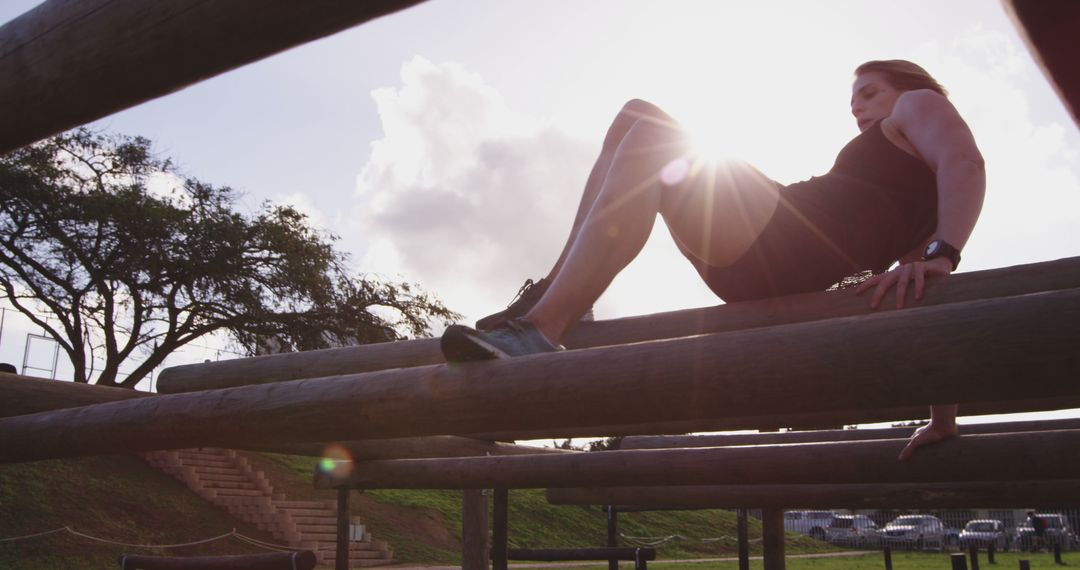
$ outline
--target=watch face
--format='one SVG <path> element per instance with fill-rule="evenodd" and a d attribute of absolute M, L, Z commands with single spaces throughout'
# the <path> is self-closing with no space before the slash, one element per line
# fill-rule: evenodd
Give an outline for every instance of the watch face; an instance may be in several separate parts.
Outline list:
<path fill-rule="evenodd" d="M 934 240 L 928 244 L 926 248 L 924 253 L 924 257 L 931 257 L 937 254 L 937 253 L 940 248 L 940 240 Z"/>

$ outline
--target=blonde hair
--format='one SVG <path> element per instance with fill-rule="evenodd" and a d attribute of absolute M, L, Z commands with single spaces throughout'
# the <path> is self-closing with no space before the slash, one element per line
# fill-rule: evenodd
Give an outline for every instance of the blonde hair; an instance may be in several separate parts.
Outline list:
<path fill-rule="evenodd" d="M 878 72 L 884 75 L 891 86 L 901 91 L 908 91 L 920 89 L 928 89 L 947 97 L 948 93 L 927 71 L 920 66 L 912 62 L 904 60 L 874 60 L 862 64 L 855 69 L 856 78 L 868 72 Z"/>

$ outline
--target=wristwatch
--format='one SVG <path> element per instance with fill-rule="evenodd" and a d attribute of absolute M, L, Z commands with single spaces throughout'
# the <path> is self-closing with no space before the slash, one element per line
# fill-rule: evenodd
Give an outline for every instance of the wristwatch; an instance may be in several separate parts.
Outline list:
<path fill-rule="evenodd" d="M 961 259 L 960 251 L 946 241 L 939 239 L 935 239 L 928 244 L 925 249 L 922 257 L 923 261 L 928 261 L 940 257 L 946 257 L 951 261 L 954 272 L 957 268 Z"/>

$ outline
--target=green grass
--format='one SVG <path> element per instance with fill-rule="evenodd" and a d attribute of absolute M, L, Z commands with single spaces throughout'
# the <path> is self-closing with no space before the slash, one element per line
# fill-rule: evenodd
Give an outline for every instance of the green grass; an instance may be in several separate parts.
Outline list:
<path fill-rule="evenodd" d="M 0 538 L 28 535 L 67 526 L 77 531 L 115 542 L 139 544 L 178 544 L 228 533 L 234 529 L 247 536 L 270 541 L 271 537 L 209 505 L 177 481 L 152 468 L 140 459 L 129 456 L 108 456 L 60 461 L 47 461 L 0 466 Z M 120 553 L 190 555 L 263 552 L 231 538 L 204 545 L 172 549 L 150 549 L 101 543 L 63 532 L 26 540 L 0 542 L 0 569 L 49 570 L 57 568 L 115 569 Z"/>

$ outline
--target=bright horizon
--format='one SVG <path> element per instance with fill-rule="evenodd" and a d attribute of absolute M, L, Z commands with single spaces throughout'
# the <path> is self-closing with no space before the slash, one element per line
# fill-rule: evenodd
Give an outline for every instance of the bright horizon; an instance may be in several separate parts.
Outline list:
<path fill-rule="evenodd" d="M 216 185 L 230 185 L 245 194 L 244 207 L 252 211 L 263 200 L 294 204 L 318 226 L 340 236 L 339 247 L 351 253 L 356 270 L 416 282 L 466 316 L 465 323 L 506 306 L 525 279 L 544 276 L 562 248 L 583 185 L 609 121 L 626 100 L 642 97 L 665 109 L 717 152 L 743 158 L 777 181 L 787 184 L 827 172 L 840 148 L 858 132 L 848 107 L 853 69 L 865 60 L 903 58 L 921 64 L 950 91 L 950 98 L 970 125 L 987 162 L 988 184 L 983 216 L 965 251 L 961 272 L 1079 256 L 1080 242 L 1074 229 L 1080 221 L 1080 133 L 1023 45 L 998 0 L 916 1 L 699 1 L 595 0 L 588 3 L 478 0 L 432 1 L 286 52 L 92 123 L 95 128 L 151 138 L 160 154 L 173 157 L 186 173 Z M 620 275 L 594 308 L 600 319 L 719 304 L 657 225 L 646 251 Z M 8 312 L 0 349 L 0 360 L 21 364 L 23 329 Z M 37 5 L 36 0 L 7 0 L 0 8 L 2 23 Z M 184 362 L 214 357 L 192 351 Z"/>

